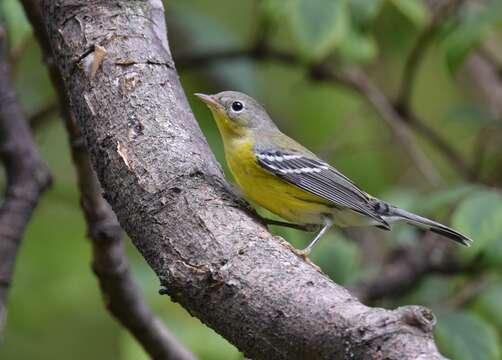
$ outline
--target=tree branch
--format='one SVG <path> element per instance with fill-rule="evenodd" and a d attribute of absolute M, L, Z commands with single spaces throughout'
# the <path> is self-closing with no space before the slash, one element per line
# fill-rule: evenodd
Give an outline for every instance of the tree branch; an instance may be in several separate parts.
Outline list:
<path fill-rule="evenodd" d="M 425 123 L 419 116 L 408 107 L 401 107 L 392 103 L 390 99 L 377 87 L 365 73 L 357 69 L 355 69 L 346 74 L 338 74 L 332 71 L 325 70 L 318 75 L 321 79 L 334 81 L 344 85 L 363 95 L 369 102 L 388 123 L 393 129 L 403 146 L 414 160 L 418 167 L 431 184 L 438 185 L 442 180 L 437 172 L 425 155 L 414 143 L 414 139 L 409 132 L 410 127 L 420 134 L 439 150 L 442 155 L 449 160 L 451 165 L 466 179 L 470 179 L 474 178 L 473 171 L 467 164 L 461 155 L 453 148 L 432 128 Z"/>
<path fill-rule="evenodd" d="M 493 63 L 483 52 L 478 50 L 473 52 L 467 59 L 465 65 L 465 69 L 469 77 L 469 83 L 473 85 L 479 93 L 485 106 L 486 106 L 490 116 L 502 122 L 502 75 L 499 76 L 499 71 L 496 64 Z"/>
<path fill-rule="evenodd" d="M 412 93 L 417 73 L 426 54 L 435 37 L 441 23 L 461 6 L 464 0 L 444 0 L 442 1 L 434 1 L 429 4 L 430 11 L 432 15 L 430 21 L 418 37 L 406 60 L 399 90 L 399 96 L 396 102 L 396 106 L 401 109 L 411 107 Z"/>
<path fill-rule="evenodd" d="M 131 272 L 128 260 L 123 248 L 123 232 L 112 209 L 102 196 L 99 183 L 91 167 L 90 161 L 75 121 L 70 117 L 66 122 L 69 135 L 73 160 L 76 168 L 81 196 L 81 204 L 86 219 L 88 236 L 91 241 L 93 250 L 93 260 L 92 267 L 99 283 L 107 309 L 123 326 L 129 330 L 152 359 L 195 360 L 195 356 L 188 351 L 170 332 L 158 318 L 151 312 L 142 296 Z"/>
<path fill-rule="evenodd" d="M 449 144 L 447 140 L 440 135 L 435 129 L 430 126 L 412 110 L 408 108 L 396 108 L 409 125 L 409 127 L 413 129 L 437 149 L 442 156 L 449 161 L 450 165 L 466 180 L 476 180 L 476 173 L 473 167 L 470 166 L 461 154 L 453 147 Z"/>
<path fill-rule="evenodd" d="M 365 358 L 410 359 L 418 358 L 443 359 L 436 349 L 431 334 L 434 318 L 428 309 L 412 306 L 392 311 L 366 307 L 295 254 L 277 238 L 272 237 L 258 219 L 251 218 L 230 191 L 194 119 L 180 85 L 168 47 L 161 1 L 91 1 L 59 0 L 45 2 L 44 16 L 53 49 L 95 169 L 108 200 L 128 234 L 158 276 L 166 292 L 193 314 L 220 333 L 252 359 L 322 359 Z M 107 51 L 95 77 L 90 76 L 96 60 L 94 52 L 98 45 Z"/>
<path fill-rule="evenodd" d="M 55 114 L 59 111 L 59 106 L 55 103 L 50 103 L 45 107 L 40 109 L 34 113 L 29 115 L 28 120 L 31 128 L 34 132 L 45 125 L 46 125 L 49 120 L 53 119 Z"/>
<path fill-rule="evenodd" d="M 415 79 L 421 64 L 438 31 L 440 24 L 448 17 L 455 13 L 464 2 L 464 0 L 451 0 L 447 1 L 428 1 L 432 19 L 419 36 L 406 60 L 397 99 L 393 105 L 396 110 L 403 118 L 410 127 L 419 133 L 439 150 L 444 156 L 465 179 L 472 180 L 475 176 L 475 169 L 469 166 L 462 156 L 439 134 L 414 112 L 411 109 L 412 92 L 415 84 Z"/>
<path fill-rule="evenodd" d="M 434 186 L 440 185 L 443 181 L 439 174 L 433 165 L 422 151 L 416 144 L 415 140 L 406 124 L 408 122 L 401 115 L 387 97 L 371 80 L 365 73 L 357 69 L 352 69 L 343 73 L 338 73 L 333 70 L 333 67 L 325 65 L 319 65 L 313 69 L 313 76 L 318 79 L 332 81 L 343 85 L 363 95 L 367 100 L 378 112 L 391 129 L 402 146 L 407 152 L 414 162 L 419 170 L 427 181 Z"/>
<path fill-rule="evenodd" d="M 81 194 L 81 204 L 86 220 L 88 237 L 90 238 L 93 250 L 93 262 L 92 266 L 100 285 L 104 300 L 108 310 L 123 326 L 129 330 L 152 359 L 195 360 L 196 358 L 180 343 L 176 339 L 159 319 L 151 312 L 141 294 L 131 272 L 123 246 L 123 232 L 113 211 L 101 195 L 102 191 L 92 168 L 88 154 L 73 114 L 70 108 L 70 101 L 65 90 L 63 80 L 53 60 L 49 41 L 37 0 L 20 0 L 33 27 L 47 63 L 51 80 L 58 94 L 61 111 L 69 136 L 70 147 L 74 164 L 76 169 L 79 189 Z"/>
<path fill-rule="evenodd" d="M 414 287 L 421 280 L 427 275 L 434 273 L 453 274 L 464 270 L 460 265 L 457 258 L 451 251 L 449 244 L 437 242 L 437 237 L 433 234 L 427 234 L 420 243 L 397 248 L 389 254 L 388 258 L 384 265 L 377 275 L 356 285 L 352 290 L 359 300 L 365 303 L 372 303 L 383 298 L 391 298 L 403 294 Z"/>
<path fill-rule="evenodd" d="M 6 314 L 6 308 L 7 294 L 13 274 L 17 251 L 24 232 L 41 195 L 50 184 L 51 178 L 48 168 L 41 158 L 30 131 L 28 124 L 16 97 L 15 92 L 9 78 L 10 70 L 6 58 L 6 32 L 0 24 L 0 155 L 5 166 L 7 178 L 7 184 L 3 201 L 0 210 L 0 333 Z"/>

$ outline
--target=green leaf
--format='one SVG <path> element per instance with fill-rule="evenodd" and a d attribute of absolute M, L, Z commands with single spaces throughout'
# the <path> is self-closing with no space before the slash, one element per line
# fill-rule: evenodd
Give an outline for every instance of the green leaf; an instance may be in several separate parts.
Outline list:
<path fill-rule="evenodd" d="M 339 46 L 338 53 L 343 60 L 351 63 L 366 64 L 371 62 L 376 58 L 378 51 L 377 44 L 373 36 L 359 31 L 353 28 L 351 28 L 347 34 L 342 40 Z"/>
<path fill-rule="evenodd" d="M 375 19 L 383 5 L 383 0 L 350 0 L 349 3 L 349 7 L 352 18 L 354 22 L 360 25 L 366 25 Z"/>
<path fill-rule="evenodd" d="M 417 303 L 432 308 L 433 312 L 436 308 L 440 308 L 450 297 L 453 290 L 454 291 L 462 280 L 459 276 L 455 277 L 442 275 L 429 275 L 421 281 L 408 293 L 399 300 L 400 305 L 414 304 Z"/>
<path fill-rule="evenodd" d="M 0 21 L 5 21 L 10 43 L 10 47 L 14 49 L 22 45 L 26 38 L 31 32 L 31 28 L 27 20 L 20 2 L 16 0 L 2 0 L 0 3 Z"/>
<path fill-rule="evenodd" d="M 483 190 L 474 192 L 464 200 L 454 213 L 452 221 L 453 227 L 471 237 L 474 241 L 473 245 L 469 248 L 462 248 L 460 253 L 463 261 L 467 263 L 471 261 L 478 255 L 483 253 L 483 261 L 489 265 L 502 265 L 502 196 L 498 191 Z"/>
<path fill-rule="evenodd" d="M 289 0 L 290 1 L 278 0 L 266 0 L 259 2 L 259 15 L 264 22 L 269 25 L 277 25 L 282 19 L 286 18 L 290 14 L 293 7 L 293 2 Z"/>
<path fill-rule="evenodd" d="M 150 358 L 143 349 L 134 338 L 127 333 L 121 332 L 119 339 L 119 350 L 121 354 L 120 360 L 147 360 Z"/>
<path fill-rule="evenodd" d="M 501 355 L 498 336 L 494 327 L 476 315 L 465 312 L 452 312 L 438 317 L 438 324 L 436 328 L 435 334 L 439 349 L 444 355 L 456 360 L 499 360 Z"/>
<path fill-rule="evenodd" d="M 480 43 L 483 38 L 491 34 L 496 26 L 502 24 L 502 8 L 498 0 L 494 0 L 483 6 L 476 4 L 467 7 L 465 11 L 461 14 L 458 20 L 446 36 L 443 42 L 446 52 L 446 60 L 448 68 L 453 76 L 463 63 L 470 51 Z"/>
<path fill-rule="evenodd" d="M 477 104 L 461 103 L 453 106 L 449 109 L 446 115 L 446 120 L 448 121 L 465 124 L 473 124 L 482 127 L 489 125 L 497 125 L 498 123 L 497 119 L 489 114 L 486 110 Z"/>
<path fill-rule="evenodd" d="M 502 312 L 500 308 L 501 301 L 502 297 L 502 285 L 499 283 L 495 284 L 484 291 L 479 296 L 473 306 L 473 310 L 487 321 L 494 324 L 498 329 L 500 331 L 502 331 Z"/>
<path fill-rule="evenodd" d="M 411 209 L 412 205 L 419 199 L 420 195 L 417 191 L 409 188 L 396 188 L 382 195 L 382 199 L 384 199 L 390 203 L 396 206 L 400 207 L 404 209 Z"/>
<path fill-rule="evenodd" d="M 453 203 L 461 199 L 476 190 L 476 186 L 469 184 L 460 184 L 456 185 L 452 185 L 447 188 L 436 191 L 428 194 L 424 194 L 417 198 L 415 206 L 413 207 L 413 211 L 420 213 L 427 214 L 435 211 Z"/>
<path fill-rule="evenodd" d="M 418 0 L 390 0 L 395 7 L 405 16 L 414 23 L 418 27 L 423 27 L 428 20 L 428 13 L 427 9 L 425 5 L 422 1 Z"/>
<path fill-rule="evenodd" d="M 173 20 L 177 26 L 183 29 L 183 36 L 187 38 L 179 47 L 187 47 L 182 51 L 197 53 L 201 53 L 218 49 L 226 49 L 239 47 L 240 43 L 235 31 L 224 26 L 222 22 L 212 17 L 189 6 L 183 2 L 173 3 L 170 7 L 175 14 Z M 236 88 L 250 94 L 256 94 L 257 88 L 255 67 L 251 62 L 241 61 L 226 63 L 215 63 L 210 67 L 212 74 L 224 78 L 229 88 Z"/>
<path fill-rule="evenodd" d="M 299 49 L 303 57 L 309 60 L 315 60 L 326 56 L 338 46 L 347 32 L 349 19 L 347 4 L 345 0 L 295 0 L 294 5 L 292 9 L 291 20 L 292 29 L 298 42 Z"/>

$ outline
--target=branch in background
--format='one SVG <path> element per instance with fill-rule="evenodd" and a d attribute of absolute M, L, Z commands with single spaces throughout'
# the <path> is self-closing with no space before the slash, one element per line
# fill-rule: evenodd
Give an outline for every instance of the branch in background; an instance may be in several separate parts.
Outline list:
<path fill-rule="evenodd" d="M 502 79 L 502 59 L 499 59 L 498 57 L 490 47 L 486 45 L 482 44 L 481 45 L 477 50 L 476 48 L 476 53 L 483 58 L 489 63 L 490 63 L 492 67 L 494 72 L 501 81 Z"/>
<path fill-rule="evenodd" d="M 377 111 L 390 128 L 401 145 L 405 149 L 416 165 L 419 170 L 427 181 L 434 186 L 439 186 L 443 181 L 436 169 L 423 152 L 417 145 L 414 138 L 406 124 L 406 119 L 404 119 L 386 96 L 371 80 L 365 73 L 357 69 L 352 69 L 342 73 L 336 72 L 332 66 L 324 65 L 317 65 L 313 70 L 312 74 L 315 79 L 332 81 L 345 86 L 361 94 Z"/>
<path fill-rule="evenodd" d="M 474 167 L 470 166 L 460 152 L 450 145 L 447 140 L 440 135 L 435 129 L 430 126 L 414 112 L 407 108 L 396 108 L 396 110 L 400 112 L 402 117 L 406 120 L 410 128 L 414 129 L 418 133 L 438 150 L 438 151 L 449 163 L 457 172 L 460 175 L 466 180 L 476 180 L 476 174 Z"/>
<path fill-rule="evenodd" d="M 3 327 L 3 321 L 6 316 L 6 309 L 7 295 L 13 274 L 17 251 L 26 228 L 40 197 L 50 184 L 51 178 L 48 168 L 41 158 L 30 131 L 28 124 L 15 94 L 14 88 L 10 81 L 10 70 L 6 57 L 7 48 L 6 43 L 6 32 L 0 24 L 0 155 L 5 167 L 7 179 L 5 194 L 0 210 L 0 333 Z"/>
<path fill-rule="evenodd" d="M 463 0 L 451 0 L 449 1 L 429 1 L 428 3 L 432 17 L 429 23 L 419 36 L 406 60 L 397 99 L 393 106 L 407 124 L 426 139 L 437 148 L 450 163 L 465 179 L 470 180 L 475 178 L 475 170 L 469 166 L 461 154 L 452 147 L 445 139 L 414 112 L 411 109 L 412 92 L 414 87 L 417 74 L 421 64 L 439 29 L 442 22 L 456 12 L 464 2 Z"/>
<path fill-rule="evenodd" d="M 40 109 L 34 113 L 29 115 L 28 121 L 32 130 L 35 131 L 47 124 L 50 120 L 54 119 L 56 114 L 58 114 L 59 108 L 58 103 L 49 103 L 48 105 Z"/>
<path fill-rule="evenodd" d="M 300 66 L 301 64 L 294 54 L 272 48 L 264 45 L 261 42 L 249 49 L 238 49 L 220 50 L 212 52 L 199 54 L 185 54 L 176 57 L 176 66 L 183 70 L 207 66 L 215 62 L 247 59 L 247 58 L 259 60 L 272 60 L 292 65 L 296 65 Z"/>
<path fill-rule="evenodd" d="M 441 306 L 445 309 L 456 309 L 465 308 L 470 303 L 478 297 L 486 288 L 495 283 L 498 283 L 498 278 L 496 274 L 488 272 L 484 272 L 468 279 L 456 289 L 452 291 L 453 295 Z"/>
<path fill-rule="evenodd" d="M 396 102 L 397 108 L 402 109 L 411 107 L 412 93 L 415 83 L 416 76 L 423 60 L 439 29 L 439 25 L 459 8 L 465 0 L 428 1 L 431 14 L 431 19 L 424 29 L 418 37 L 406 60 Z"/>
<path fill-rule="evenodd" d="M 465 179 L 473 179 L 473 171 L 467 164 L 461 155 L 444 140 L 434 129 L 429 126 L 414 112 L 409 108 L 401 108 L 392 103 L 392 102 L 379 87 L 378 88 L 365 73 L 357 69 L 353 69 L 344 73 L 338 73 L 324 66 L 319 66 L 316 70 L 314 77 L 324 80 L 330 80 L 345 86 L 361 94 L 377 111 L 380 115 L 389 125 L 402 145 L 408 152 L 421 172 L 432 185 L 439 185 L 442 180 L 436 170 L 426 156 L 415 143 L 413 136 L 410 133 L 410 128 L 421 134 L 426 139 L 436 148 Z"/>
<path fill-rule="evenodd" d="M 465 65 L 465 70 L 469 77 L 469 84 L 474 86 L 479 93 L 482 101 L 487 108 L 489 115 L 501 122 L 502 122 L 502 76 L 498 75 L 499 70 L 496 64 L 492 63 L 493 59 L 487 57 L 483 51 L 474 51 L 467 59 Z"/>
<path fill-rule="evenodd" d="M 154 0 L 140 2 L 96 0 L 84 3 L 75 0 L 44 1 L 45 17 L 56 61 L 61 72 L 92 162 L 108 200 L 131 239 L 157 274 L 166 293 L 200 319 L 213 328 L 253 359 L 303 359 L 308 358 L 353 359 L 386 358 L 390 360 L 415 358 L 442 359 L 432 339 L 433 314 L 425 308 L 412 306 L 391 311 L 367 307 L 300 258 L 239 205 L 239 201 L 232 194 L 193 117 L 178 79 L 168 46 L 162 3 Z M 96 59 L 93 50 L 97 43 L 107 54 L 93 79 L 89 70 Z"/>
<path fill-rule="evenodd" d="M 92 267 L 99 282 L 102 294 L 107 308 L 110 312 L 137 340 L 143 348 L 153 359 L 188 360 L 196 359 L 170 332 L 161 321 L 151 312 L 142 296 L 131 272 L 123 244 L 123 233 L 119 223 L 113 211 L 101 195 L 101 188 L 92 168 L 89 158 L 69 104 L 69 100 L 60 74 L 52 59 L 49 41 L 41 15 L 37 0 L 21 0 L 22 4 L 29 19 L 34 29 L 48 65 L 49 75 L 58 94 L 61 111 L 68 131 L 71 151 L 77 174 L 78 184 L 81 196 L 81 205 L 86 219 L 88 236 L 91 240 L 93 251 L 93 260 Z"/>
<path fill-rule="evenodd" d="M 363 281 L 355 286 L 352 290 L 359 300 L 365 303 L 371 303 L 384 298 L 392 298 L 405 293 L 416 286 L 416 284 L 426 276 L 432 273 L 454 274 L 463 270 L 456 257 L 451 250 L 450 244 L 438 240 L 436 235 L 428 233 L 421 241 L 420 243 L 397 248 L 390 253 L 382 268 L 375 277 Z"/>
<path fill-rule="evenodd" d="M 502 74 L 496 60 L 486 54 L 486 51 L 481 48 L 472 52 L 467 59 L 464 66 L 464 72 L 468 78 L 469 90 L 475 89 L 480 103 L 487 108 L 487 113 L 497 122 L 493 124 L 487 124 L 477 136 L 473 150 L 474 164 L 474 179 L 478 179 L 483 168 L 486 150 L 491 143 L 491 139 L 495 140 L 499 137 L 499 132 L 494 125 L 502 123 Z M 502 162 L 494 169 L 493 176 L 489 176 L 492 186 L 500 186 L 501 178 L 499 170 Z"/>

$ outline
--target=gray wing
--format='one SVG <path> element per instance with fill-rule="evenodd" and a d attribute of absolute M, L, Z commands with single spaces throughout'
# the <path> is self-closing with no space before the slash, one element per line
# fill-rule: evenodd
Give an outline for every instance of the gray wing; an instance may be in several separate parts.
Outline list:
<path fill-rule="evenodd" d="M 376 220 L 378 224 L 385 228 L 389 228 L 389 226 L 383 218 L 376 212 L 375 205 L 375 201 L 357 187 L 352 181 L 330 165 L 318 159 L 291 151 L 278 150 L 254 151 L 258 164 L 264 169 L 276 175 L 285 181 L 303 190 L 311 193 L 333 203 L 336 207 L 344 207 Z"/>

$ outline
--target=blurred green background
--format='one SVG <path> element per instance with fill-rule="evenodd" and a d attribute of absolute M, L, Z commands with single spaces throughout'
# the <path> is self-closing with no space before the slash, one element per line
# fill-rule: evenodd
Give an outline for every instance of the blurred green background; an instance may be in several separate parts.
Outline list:
<path fill-rule="evenodd" d="M 468 249 L 454 248 L 467 271 L 449 275 L 429 274 L 403 296 L 382 299 L 376 304 L 390 308 L 405 304 L 421 304 L 432 308 L 438 318 L 436 338 L 442 353 L 454 359 L 502 359 L 501 333 L 502 329 L 502 194 L 502 114 L 490 111 L 483 96 L 476 90 L 465 64 L 474 51 L 483 51 L 497 70 L 498 82 L 502 85 L 502 1 L 467 2 L 452 16 L 442 21 L 421 64 L 413 87 L 412 108 L 470 164 L 478 175 L 475 180 L 464 178 L 426 138 L 415 136 L 419 147 L 423 150 L 442 178 L 440 186 L 433 186 L 425 180 L 386 124 L 362 96 L 339 85 L 316 81 L 308 76 L 307 66 L 332 56 L 340 67 L 357 66 L 363 69 L 392 100 L 398 96 L 399 84 L 406 58 L 422 32 L 430 26 L 432 19 L 425 2 L 417 0 L 240 0 L 171 0 L 166 5 L 169 36 L 175 59 L 222 50 L 251 48 L 257 33 L 267 25 L 272 46 L 296 54 L 299 66 L 242 58 L 212 63 L 202 67 L 179 70 L 182 82 L 194 112 L 216 156 L 231 179 L 224 163 L 221 141 L 207 109 L 191 95 L 197 91 L 211 93 L 230 89 L 246 92 L 262 102 L 282 130 L 331 162 L 368 192 L 407 208 L 448 223 L 476 239 L 474 246 Z M 54 107 L 57 101 L 36 43 L 21 7 L 16 0 L 1 0 L 0 20 L 5 21 L 9 33 L 13 78 L 25 112 L 34 122 L 34 132 L 44 158 L 49 164 L 55 179 L 53 187 L 44 196 L 34 215 L 20 250 L 10 295 L 8 319 L 0 346 L 0 359 L 145 359 L 146 355 L 126 331 L 109 316 L 103 305 L 96 281 L 90 269 L 90 245 L 87 240 L 65 130 Z M 396 226 L 392 234 L 375 230 L 330 234 L 314 251 L 312 258 L 334 281 L 348 286 L 377 273 L 383 255 L 400 246 L 416 242 L 423 236 L 408 226 Z M 150 306 L 176 335 L 201 359 L 241 359 L 241 355 L 234 347 L 166 297 L 158 295 L 159 284 L 153 273 L 128 241 L 128 252 L 134 273 Z M 298 247 L 302 247 L 312 235 L 288 229 L 273 229 Z M 370 252 L 357 237 L 369 237 L 373 245 Z"/>

